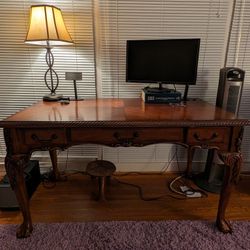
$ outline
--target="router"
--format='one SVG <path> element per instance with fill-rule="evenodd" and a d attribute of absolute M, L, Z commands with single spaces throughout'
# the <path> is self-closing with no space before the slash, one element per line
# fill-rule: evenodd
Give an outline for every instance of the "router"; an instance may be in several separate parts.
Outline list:
<path fill-rule="evenodd" d="M 142 90 L 142 99 L 143 99 L 145 103 L 168 103 L 166 104 L 173 103 L 180 103 L 182 99 L 181 94 L 180 92 L 174 90 L 168 89 L 151 88 L 147 87 Z"/>

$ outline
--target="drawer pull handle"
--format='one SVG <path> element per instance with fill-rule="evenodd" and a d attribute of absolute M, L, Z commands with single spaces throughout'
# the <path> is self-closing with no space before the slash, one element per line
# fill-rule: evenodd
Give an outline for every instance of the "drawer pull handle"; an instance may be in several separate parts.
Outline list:
<path fill-rule="evenodd" d="M 193 136 L 197 141 L 205 143 L 205 142 L 209 142 L 213 140 L 218 137 L 218 133 L 214 132 L 211 136 L 210 138 L 204 138 L 204 139 L 200 137 L 201 136 L 197 133 L 194 133 Z"/>
<path fill-rule="evenodd" d="M 51 142 L 59 137 L 55 134 L 52 134 L 50 138 L 48 139 L 40 139 L 37 135 L 33 134 L 32 133 L 31 137 L 33 140 L 42 144 L 44 144 L 53 143 Z"/>
<path fill-rule="evenodd" d="M 117 132 L 115 132 L 113 136 L 114 136 L 114 138 L 118 141 L 121 146 L 126 146 L 124 147 L 132 146 L 134 144 L 134 140 L 139 137 L 139 133 L 138 132 L 134 132 L 132 135 L 132 137 L 127 137 L 129 138 L 123 137 Z"/>

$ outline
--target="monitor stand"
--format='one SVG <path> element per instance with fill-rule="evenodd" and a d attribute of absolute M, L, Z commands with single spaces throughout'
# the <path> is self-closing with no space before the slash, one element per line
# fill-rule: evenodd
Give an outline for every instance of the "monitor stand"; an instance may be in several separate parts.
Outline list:
<path fill-rule="evenodd" d="M 159 82 L 159 87 L 157 88 L 156 86 L 155 88 L 145 87 L 145 91 L 146 90 L 150 93 L 164 93 L 177 92 L 173 89 L 163 88 L 165 87 L 163 87 L 161 82 Z M 188 97 L 189 84 L 186 84 L 185 87 L 184 94 L 182 100 L 183 102 L 187 102 L 188 100 L 187 95 Z"/>
<path fill-rule="evenodd" d="M 184 102 L 188 101 L 187 94 L 188 96 L 189 84 L 187 84 L 186 83 L 183 97 L 182 101 L 183 99 L 183 103 Z"/>
<path fill-rule="evenodd" d="M 165 88 L 162 86 L 162 83 L 158 83 L 159 85 L 158 89 L 157 87 L 152 88 L 148 87 L 144 88 L 147 89 L 148 92 L 153 93 L 161 93 L 172 92 L 176 90 Z"/>

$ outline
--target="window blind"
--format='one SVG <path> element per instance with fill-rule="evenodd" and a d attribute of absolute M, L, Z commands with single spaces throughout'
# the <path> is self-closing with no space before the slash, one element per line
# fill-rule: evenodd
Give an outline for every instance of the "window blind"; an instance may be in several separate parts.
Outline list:
<path fill-rule="evenodd" d="M 249 74 L 250 70 L 250 34 L 250 2 L 243 0 L 237 0 L 235 6 L 234 16 L 231 35 L 230 39 L 228 56 L 227 65 L 229 67 L 238 67 L 242 69 L 246 72 L 245 77 L 243 88 L 239 113 L 240 116 L 250 119 L 250 111 L 249 113 L 250 102 L 249 98 L 250 94 L 250 78 Z M 249 147 L 250 143 L 250 131 L 249 127 L 246 127 L 244 133 L 242 146 L 242 150 L 245 163 L 250 161 Z"/>
<path fill-rule="evenodd" d="M 99 95 L 103 97 L 140 97 L 141 89 L 147 85 L 136 83 L 129 83 L 125 81 L 126 71 L 126 40 L 160 39 L 183 38 L 200 38 L 201 40 L 197 82 L 196 86 L 190 86 L 189 90 L 188 97 L 199 97 L 215 104 L 219 77 L 219 70 L 222 66 L 224 55 L 229 19 L 231 12 L 231 4 L 229 0 L 165 0 L 98 0 L 95 6 L 96 12 L 99 13 L 98 30 L 95 34 L 97 40 L 100 70 L 98 72 L 98 78 Z M 114 159 L 118 161 L 125 161 L 132 160 L 144 162 L 147 157 L 139 150 L 129 150 L 119 149 L 118 152 L 106 147 L 105 149 L 106 154 L 109 159 Z M 159 155 L 157 151 L 163 148 L 158 146 L 151 146 L 151 153 L 146 149 L 145 154 L 151 156 L 156 149 L 155 155 Z M 176 84 L 176 88 L 183 93 L 184 87 Z M 170 147 L 165 147 L 166 156 L 171 151 Z M 186 155 L 181 153 L 180 158 L 185 159 Z M 174 88 L 170 84 L 169 88 Z"/>
<path fill-rule="evenodd" d="M 74 0 L 68 1 L 64 0 L 52 1 L 48 0 L 44 1 L 14 0 L 3 1 L 0 2 L 0 32 L 1 36 L 0 43 L 0 120 L 35 102 L 41 100 L 44 95 L 49 93 L 43 79 L 47 66 L 45 59 L 45 48 L 25 44 L 24 41 L 28 28 L 29 16 L 29 9 L 31 5 L 40 4 L 51 4 L 61 9 L 66 26 L 74 42 L 74 45 L 68 46 L 54 47 L 52 50 L 54 57 L 54 64 L 53 69 L 58 73 L 60 81 L 57 93 L 66 96 L 74 97 L 73 81 L 65 81 L 65 72 L 71 71 L 82 72 L 83 77 L 82 81 L 77 81 L 78 95 L 84 98 L 91 98 L 95 97 L 95 69 L 92 12 L 92 0 L 87 0 L 83 1 L 79 0 Z M 96 157 L 97 153 L 97 146 L 77 146 L 70 149 L 69 153 L 69 157 Z M 0 153 L 2 157 L 5 156 L 5 145 L 3 139 L 2 130 L 0 136 Z"/>
<path fill-rule="evenodd" d="M 173 1 L 165 0 L 158 0 L 154 1 L 144 0 L 99 0 L 100 19 L 99 20 L 100 31 L 95 38 L 100 40 L 100 51 L 99 51 L 101 67 L 101 94 L 105 97 L 139 97 L 140 91 L 145 85 L 125 82 L 126 50 L 126 40 L 141 39 L 160 39 L 183 38 L 201 38 L 201 42 L 197 85 L 190 87 L 189 97 L 201 97 L 210 101 L 214 102 L 216 95 L 219 71 L 224 56 L 223 51 L 225 43 L 225 34 L 229 9 L 229 1 L 225 0 L 211 1 L 213 0 L 191 1 L 177 0 Z M 182 91 L 183 86 L 175 86 Z"/>

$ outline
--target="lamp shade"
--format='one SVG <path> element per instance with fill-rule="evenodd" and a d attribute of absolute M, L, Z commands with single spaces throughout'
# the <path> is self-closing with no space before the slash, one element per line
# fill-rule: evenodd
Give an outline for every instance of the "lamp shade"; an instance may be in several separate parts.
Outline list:
<path fill-rule="evenodd" d="M 63 17 L 60 9 L 54 6 L 48 5 L 35 5 L 30 7 L 30 18 L 29 27 L 25 41 L 25 43 L 36 45 L 48 46 L 59 45 L 65 45 L 72 44 L 73 42 L 68 32 L 64 23 Z"/>

